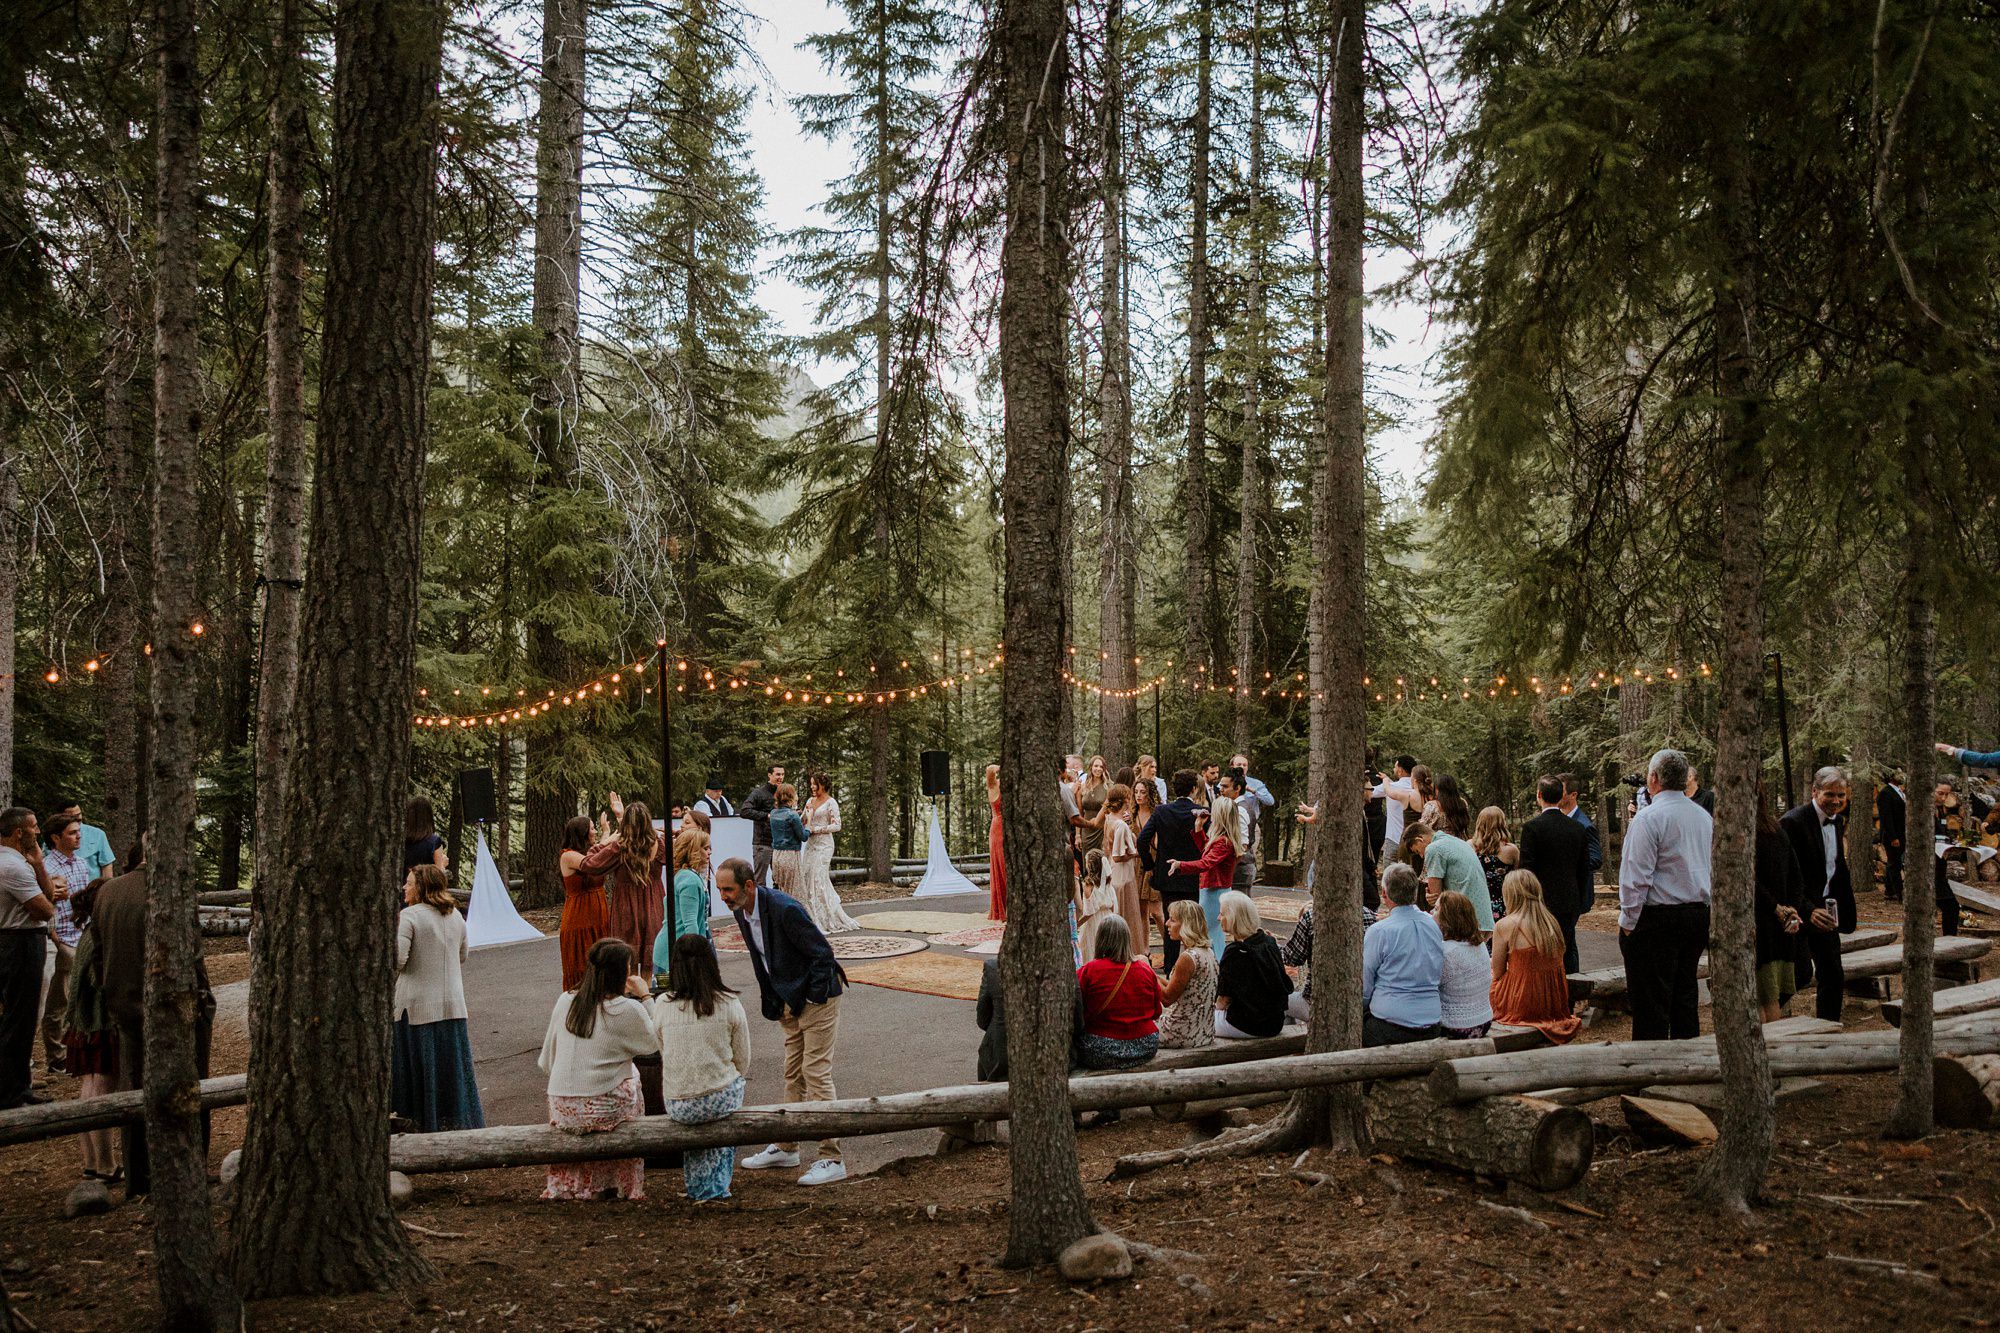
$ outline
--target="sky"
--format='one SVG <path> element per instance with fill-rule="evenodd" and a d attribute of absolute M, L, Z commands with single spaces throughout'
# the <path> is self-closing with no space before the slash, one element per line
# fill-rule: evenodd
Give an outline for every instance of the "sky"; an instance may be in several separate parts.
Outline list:
<path fill-rule="evenodd" d="M 769 75 L 758 88 L 748 120 L 752 155 L 763 182 L 763 224 L 767 242 L 758 295 L 780 330 L 790 334 L 810 329 L 814 300 L 807 290 L 771 270 L 779 238 L 795 228 L 819 220 L 815 211 L 829 181 L 845 174 L 844 150 L 804 135 L 788 99 L 799 94 L 834 90 L 836 85 L 812 54 L 797 47 L 803 37 L 839 26 L 836 9 L 820 0 L 741 0 L 745 9 L 762 22 L 749 36 Z M 1370 384 L 1410 400 L 1409 420 L 1395 431 L 1377 434 L 1370 447 L 1386 477 L 1408 491 L 1422 484 L 1428 465 L 1424 448 L 1432 430 L 1434 389 L 1421 369 L 1440 344 L 1443 336 L 1419 306 L 1371 307 L 1368 320 L 1390 338 L 1387 347 L 1371 348 L 1366 361 Z M 1391 279 L 1398 269 L 1395 257 L 1370 254 L 1365 277 L 1371 287 Z"/>

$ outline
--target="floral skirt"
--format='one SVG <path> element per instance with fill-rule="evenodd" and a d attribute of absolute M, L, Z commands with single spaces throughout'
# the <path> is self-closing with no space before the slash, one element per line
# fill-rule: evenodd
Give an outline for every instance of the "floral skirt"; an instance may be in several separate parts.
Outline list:
<path fill-rule="evenodd" d="M 734 1148 L 724 1147 L 686 1150 L 683 1155 L 685 1194 L 695 1200 L 729 1198 L 735 1162 Z M 669 1117 L 679 1124 L 701 1124 L 722 1118 L 742 1108 L 745 1092 L 745 1079 L 738 1077 L 725 1087 L 691 1098 L 667 1100 L 666 1110 Z"/>
<path fill-rule="evenodd" d="M 1131 1039 L 1120 1039 L 1085 1033 L 1078 1039 L 1082 1066 L 1093 1069 L 1115 1069 L 1143 1063 L 1151 1059 L 1159 1050 L 1159 1039 L 1157 1033 Z"/>
<path fill-rule="evenodd" d="M 608 1191 L 623 1199 L 643 1199 L 645 1170 L 643 1157 L 604 1161 L 586 1161 L 549 1165 L 542 1199 L 591 1200 Z M 609 1093 L 585 1096 L 549 1096 L 550 1126 L 559 1132 L 579 1135 L 606 1132 L 644 1115 L 644 1102 L 636 1071 Z"/>

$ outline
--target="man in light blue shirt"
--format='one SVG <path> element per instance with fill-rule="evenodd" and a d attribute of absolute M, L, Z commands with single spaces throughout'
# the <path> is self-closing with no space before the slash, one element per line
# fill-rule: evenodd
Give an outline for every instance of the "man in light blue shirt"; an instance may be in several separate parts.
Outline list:
<path fill-rule="evenodd" d="M 1387 1046 L 1436 1038 L 1442 1035 L 1440 991 L 1443 967 L 1443 937 L 1433 917 L 1414 906 L 1418 887 L 1415 870 L 1405 864 L 1392 865 L 1384 875 L 1383 891 L 1392 909 L 1365 932 L 1363 958 L 1364 1046 Z"/>
<path fill-rule="evenodd" d="M 1239 752 L 1231 758 L 1229 771 L 1234 774 L 1240 791 L 1237 801 L 1244 822 L 1245 850 L 1238 863 L 1235 886 L 1247 893 L 1254 885 L 1262 857 L 1261 821 L 1264 813 L 1274 807 L 1275 799 L 1266 784 L 1249 774 L 1248 756 Z"/>
<path fill-rule="evenodd" d="M 1418 824 L 1406 838 L 1413 851 L 1423 857 L 1423 876 L 1428 882 L 1433 907 L 1438 894 L 1448 891 L 1462 894 L 1472 904 L 1481 931 L 1490 934 L 1494 928 L 1490 894 L 1478 855 L 1465 840 Z"/>
<path fill-rule="evenodd" d="M 2000 769 L 2000 750 L 1985 752 L 1978 752 L 1965 747 L 1956 746 L 1945 743 L 1936 743 L 1935 748 L 1938 752 L 1956 760 L 1968 767 L 1987 769 Z"/>
<path fill-rule="evenodd" d="M 80 802 L 70 799 L 58 805 L 52 814 L 69 817 L 79 821 L 83 835 L 76 856 L 90 867 L 92 880 L 109 879 L 114 872 L 117 859 L 109 844 L 107 836 L 102 829 L 84 822 Z"/>
<path fill-rule="evenodd" d="M 1690 767 L 1684 753 L 1664 749 L 1652 756 L 1647 775 L 1648 803 L 1636 812 L 1625 836 L 1620 874 L 1620 947 L 1625 960 L 1635 1040 L 1685 1039 L 1699 1036 L 1698 964 L 1708 940 L 1712 880 L 1711 865 L 1713 819 L 1685 793 Z"/>

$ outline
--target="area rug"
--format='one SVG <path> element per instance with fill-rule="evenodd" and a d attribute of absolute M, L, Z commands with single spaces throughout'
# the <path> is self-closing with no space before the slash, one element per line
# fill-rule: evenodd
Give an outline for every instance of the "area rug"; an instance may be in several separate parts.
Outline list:
<path fill-rule="evenodd" d="M 983 966 L 979 959 L 927 951 L 922 953 L 875 962 L 862 963 L 846 970 L 851 981 L 902 991 L 970 1001 L 977 999 Z"/>
<path fill-rule="evenodd" d="M 1309 899 L 1293 899 L 1261 896 L 1253 899 L 1262 919 L 1286 922 L 1297 922 L 1303 910 L 1311 905 Z"/>
<path fill-rule="evenodd" d="M 987 923 L 984 916 L 972 913 L 938 912 L 914 910 L 890 910 L 857 914 L 855 918 L 863 930 L 900 932 L 930 935 L 945 935 L 963 931 Z"/>
<path fill-rule="evenodd" d="M 1002 946 L 1001 941 L 995 940 L 966 946 L 966 953 L 985 956 L 997 956 Z"/>
<path fill-rule="evenodd" d="M 711 929 L 711 941 L 717 952 L 747 953 L 747 947 L 737 926 L 732 922 L 727 924 L 713 925 Z"/>
<path fill-rule="evenodd" d="M 937 936 L 934 942 L 968 949 L 990 943 L 997 945 L 1005 930 L 1005 922 L 991 922 L 984 925 Z"/>
<path fill-rule="evenodd" d="M 843 933 L 828 937 L 834 956 L 842 960 L 883 959 L 922 952 L 930 946 L 924 940 Z M 738 928 L 732 923 L 712 927 L 711 939 L 718 952 L 747 953 L 747 947 Z"/>

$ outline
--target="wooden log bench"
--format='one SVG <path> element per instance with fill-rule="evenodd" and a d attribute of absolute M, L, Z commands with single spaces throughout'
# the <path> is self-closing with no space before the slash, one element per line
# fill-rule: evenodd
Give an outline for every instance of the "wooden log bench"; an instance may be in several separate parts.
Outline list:
<path fill-rule="evenodd" d="M 2000 979 L 1936 990 L 1933 999 L 1933 1017 L 1941 1018 L 2000 1009 Z M 1900 1026 L 1903 1007 L 1901 999 L 1887 999 L 1880 1006 L 1882 1017 L 1894 1026 Z"/>
<path fill-rule="evenodd" d="M 2000 892 L 1991 886 L 1952 881 L 1950 886 L 1961 905 L 1991 916 L 2000 917 Z"/>
<path fill-rule="evenodd" d="M 1843 954 L 1843 970 L 1851 992 L 1886 1000 L 1890 993 L 1890 983 L 1901 976 L 1904 950 L 1897 944 Z M 1977 963 L 1991 951 L 1992 940 L 1980 937 L 1955 936 L 1937 938 L 1933 956 L 1936 977 L 1945 980 L 1978 981 Z"/>
<path fill-rule="evenodd" d="M 0 1146 L 65 1136 L 134 1123 L 143 1118 L 143 1091 L 133 1090 L 0 1111 Z M 200 1087 L 201 1107 L 205 1110 L 242 1105 L 247 1098 L 247 1076 L 240 1074 L 202 1080 Z"/>
<path fill-rule="evenodd" d="M 1573 1004 L 1586 1001 L 1609 1008 L 1623 1007 L 1629 999 L 1625 967 L 1618 966 L 1569 974 L 1570 997 Z M 1840 937 L 1842 953 L 1846 955 L 1895 945 L 1899 933 L 1894 929 L 1871 928 Z M 1709 957 L 1705 952 L 1697 963 L 1697 976 L 1704 978 L 1709 974 Z"/>

